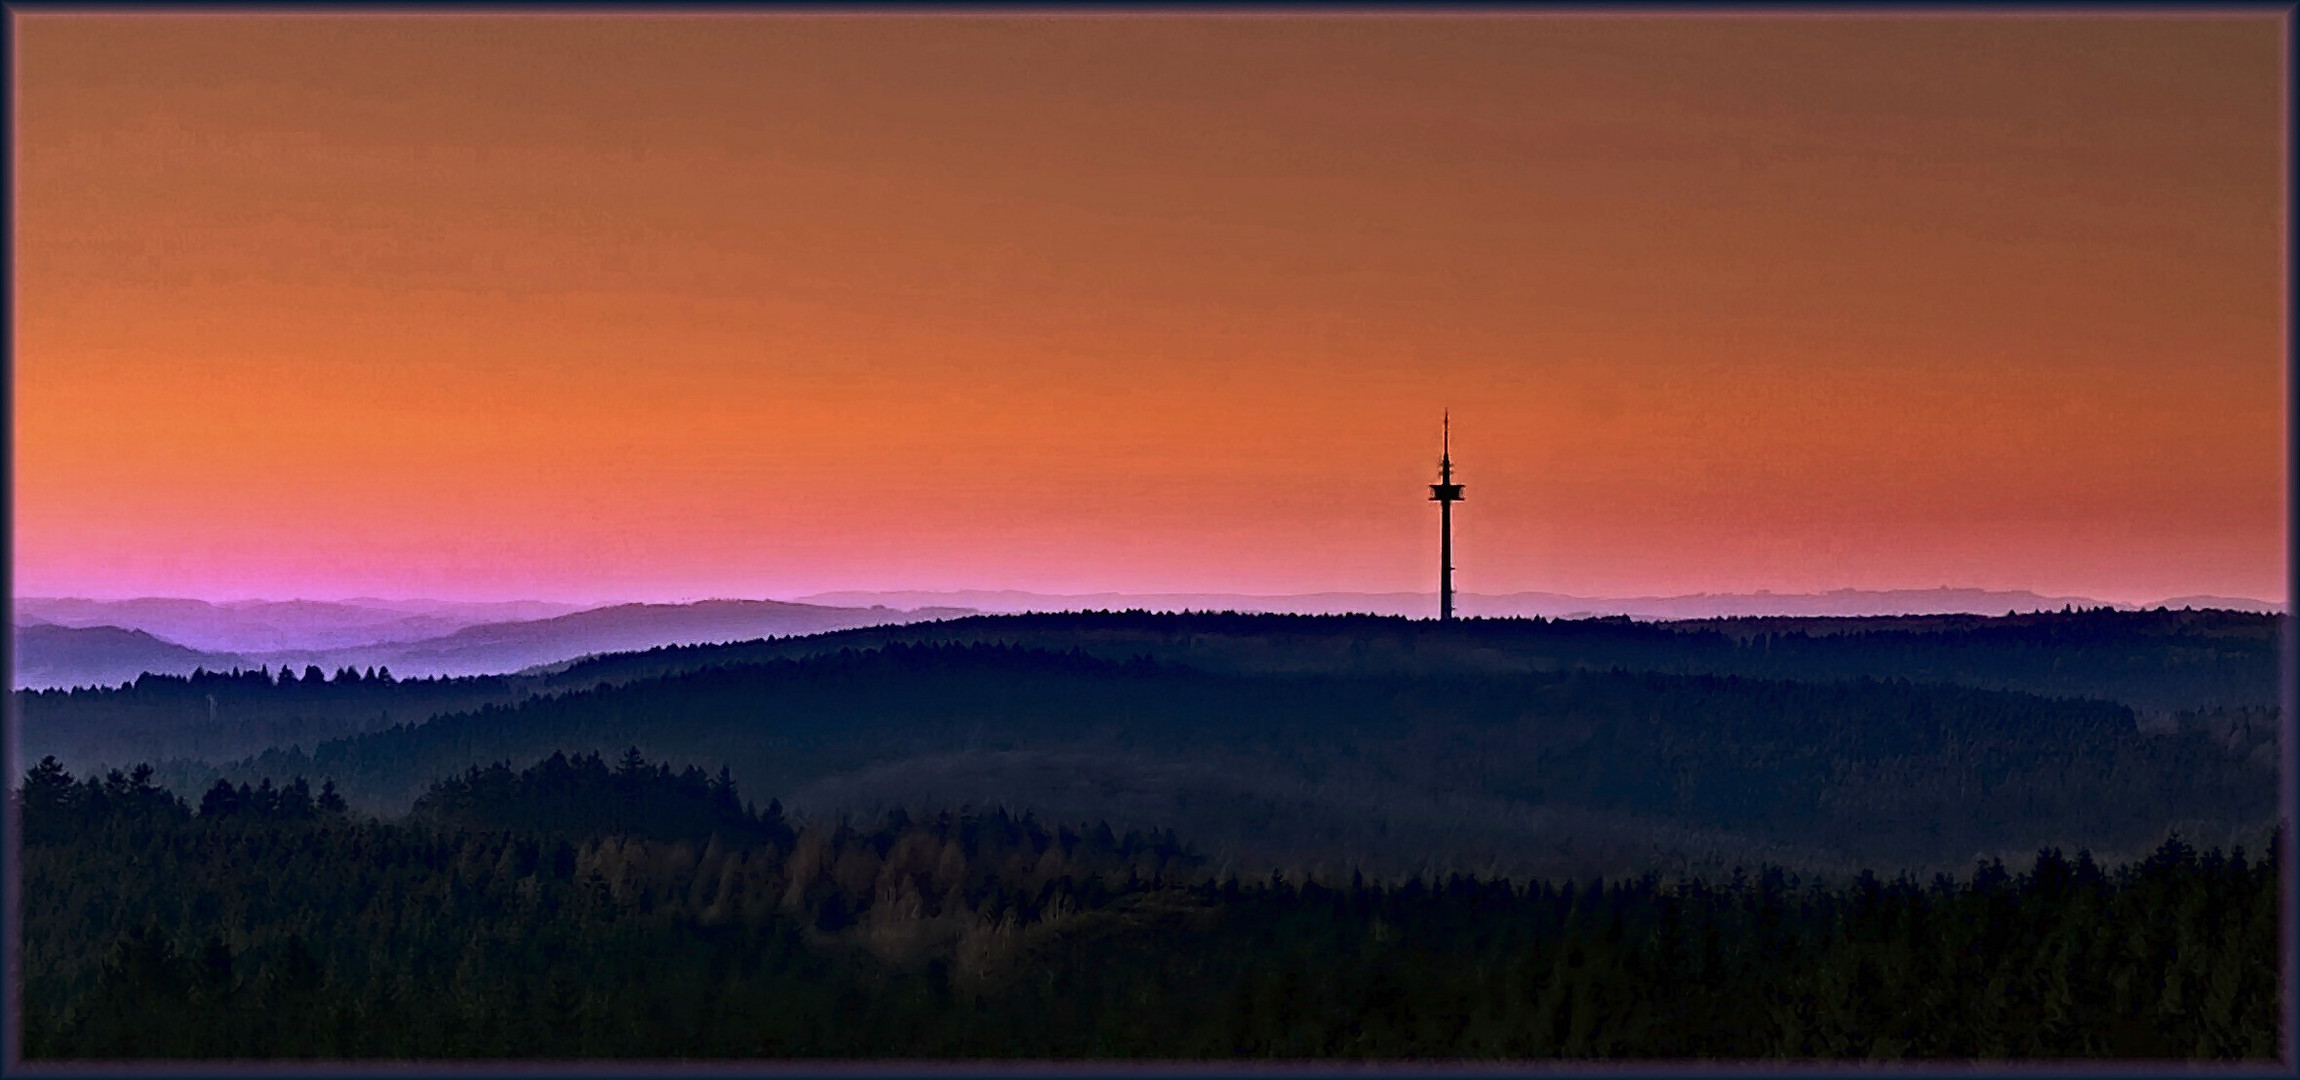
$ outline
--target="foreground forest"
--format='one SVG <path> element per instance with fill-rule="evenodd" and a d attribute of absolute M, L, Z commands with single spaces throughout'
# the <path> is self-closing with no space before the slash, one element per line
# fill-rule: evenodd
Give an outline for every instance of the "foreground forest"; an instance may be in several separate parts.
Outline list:
<path fill-rule="evenodd" d="M 1605 881 L 1225 874 L 1171 834 L 1057 827 L 1000 812 L 889 816 L 868 824 L 786 819 L 778 803 L 755 806 L 728 775 L 651 764 L 634 749 L 614 760 L 557 754 L 528 769 L 476 768 L 431 786 L 406 818 L 370 820 L 300 778 L 211 787 L 193 804 L 152 783 L 150 769 L 77 780 L 51 760 L 23 779 L 23 1045 L 28 1057 L 433 1057 L 1678 1058 L 2272 1058 L 2278 1051 L 2280 837 L 2259 853 L 2198 851 L 2175 837 L 2126 866 L 2047 849 L 2013 867 L 1991 860 L 1956 876 L 1807 878 L 1767 866 L 1709 880 L 1648 874 Z"/>

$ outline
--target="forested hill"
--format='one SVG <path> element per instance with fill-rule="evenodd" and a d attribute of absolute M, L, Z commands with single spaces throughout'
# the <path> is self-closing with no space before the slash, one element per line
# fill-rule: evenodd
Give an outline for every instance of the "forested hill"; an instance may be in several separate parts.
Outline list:
<path fill-rule="evenodd" d="M 230 761 L 274 747 L 316 746 L 319 742 L 426 720 L 437 714 L 520 700 L 542 689 L 531 679 L 501 676 L 398 679 L 387 668 L 362 671 L 346 667 L 329 674 L 309 665 L 300 675 L 293 670 L 195 671 L 188 676 L 145 674 L 118 686 L 69 690 L 17 690 L 22 751 L 28 760 L 53 755 L 72 767 L 84 769 L 137 760 Z"/>
<path fill-rule="evenodd" d="M 546 687 L 585 687 L 689 670 L 871 647 L 886 643 L 1008 643 L 1122 659 L 1142 655 L 1208 670 L 1242 672 L 1521 672 L 1584 667 L 1806 681 L 1861 678 L 1898 679 L 2117 701 L 2150 713 L 2217 707 L 2265 707 L 2277 705 L 2280 638 L 2289 617 L 2224 611 L 2119 611 L 2104 609 L 1995 617 L 1751 618 L 1659 623 L 1627 620 L 1467 619 L 1446 623 L 1390 617 L 1207 613 L 1094 612 L 987 616 L 728 645 L 665 648 L 580 661 L 542 680 Z"/>
<path fill-rule="evenodd" d="M 1768 860 L 1808 866 L 1932 866 L 2054 842 L 2112 852 L 2145 849 L 2175 823 L 2218 840 L 2264 830 L 2275 812 L 2274 724 L 2268 713 L 2210 714 L 2220 726 L 2147 734 L 2124 705 L 1896 681 L 1808 683 L 1624 671 L 1242 674 L 1000 645 L 896 645 L 697 671 L 459 713 L 299 751 L 272 751 L 226 770 L 235 779 L 302 774 L 336 780 L 355 804 L 396 812 L 437 778 L 500 760 L 521 767 L 555 751 L 615 753 L 629 745 L 676 763 L 728 768 L 747 788 L 776 790 L 813 812 L 974 803 L 1182 831 L 1226 856 L 1256 861 L 1599 872 Z"/>
<path fill-rule="evenodd" d="M 1234 673 L 1432 674 L 1445 672 L 1528 673 L 1573 669 L 1653 671 L 1791 680 L 1902 679 L 2120 702 L 2154 723 L 2184 710 L 2263 709 L 2276 705 L 2278 633 L 2286 618 L 2224 611 L 2093 611 L 1996 617 L 1924 616 L 1859 619 L 1737 619 L 1684 623 L 1636 623 L 1623 619 L 1434 621 L 1371 616 L 1102 613 L 986 616 L 713 646 L 671 647 L 582 661 L 552 674 L 406 680 L 355 670 L 145 676 L 123 687 L 17 692 L 23 749 L 30 759 L 49 754 L 82 768 L 134 760 L 229 761 L 275 747 L 302 747 L 450 712 L 687 671 L 874 648 L 889 643 L 1008 643 L 1121 660 L 1143 655 L 1204 670 Z"/>

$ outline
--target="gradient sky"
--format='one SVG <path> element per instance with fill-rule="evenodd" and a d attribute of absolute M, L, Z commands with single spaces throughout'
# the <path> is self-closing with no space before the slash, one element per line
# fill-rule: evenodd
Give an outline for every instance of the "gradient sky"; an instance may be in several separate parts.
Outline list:
<path fill-rule="evenodd" d="M 1437 416 L 1453 410 L 1460 589 L 1610 595 L 1971 585 L 2142 601 L 2180 594 L 2285 595 L 2284 16 L 2202 17 L 506 17 L 27 15 L 17 12 L 14 563 L 19 595 L 644 599 L 798 595 L 834 587 L 1244 591 L 1435 590 Z"/>

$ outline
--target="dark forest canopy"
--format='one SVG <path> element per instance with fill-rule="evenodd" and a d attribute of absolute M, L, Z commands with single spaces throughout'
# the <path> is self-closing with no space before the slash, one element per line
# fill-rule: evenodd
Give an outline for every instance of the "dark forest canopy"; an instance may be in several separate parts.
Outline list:
<path fill-rule="evenodd" d="M 675 646 L 579 661 L 546 678 L 551 687 L 583 687 L 681 671 L 891 643 L 1009 643 L 1123 659 L 1137 655 L 1225 672 L 1523 670 L 1582 667 L 1809 680 L 1897 678 L 2117 701 L 2145 710 L 2274 705 L 2278 688 L 2279 639 L 2288 617 L 2238 612 L 2091 610 L 2002 616 L 1789 617 L 1647 622 L 1620 617 L 1581 619 L 1461 619 L 1448 623 L 1374 615 L 1106 612 L 976 616 L 930 623 L 728 645 Z"/>
<path fill-rule="evenodd" d="M 500 676 L 397 679 L 385 668 L 365 672 L 342 667 L 331 675 L 312 665 L 299 673 L 290 669 L 200 670 L 186 676 L 147 673 L 116 687 L 16 692 L 26 756 L 55 756 L 79 766 L 147 759 L 231 760 L 277 746 L 303 745 L 424 720 L 438 714 L 517 700 L 534 692 L 519 679 Z"/>
<path fill-rule="evenodd" d="M 982 617 L 723 646 L 670 648 L 581 662 L 555 674 L 402 681 L 364 672 L 147 677 L 121 689 L 20 694 L 23 748 L 82 769 L 152 759 L 158 782 L 188 790 L 296 774 L 334 781 L 355 808 L 399 812 L 438 778 L 499 760 L 523 767 L 556 750 L 612 754 L 629 745 L 829 812 L 969 801 L 1190 831 L 1224 856 L 1274 864 L 1316 853 L 1396 870 L 1428 865 L 1559 873 L 1771 859 L 1789 866 L 1935 866 L 2062 842 L 2133 856 L 2173 824 L 2226 844 L 2259 834 L 2274 810 L 2278 617 L 2222 612 L 2096 610 L 1987 618 L 1954 616 L 1637 623 L 1624 619 L 1418 621 L 1391 617 L 1120 612 Z"/>
<path fill-rule="evenodd" d="M 24 1042 L 27 1057 L 373 1058 L 509 1057 L 1252 1058 L 2272 1058 L 2277 1049 L 2281 837 L 2253 856 L 2164 840 L 2147 858 L 2119 866 L 2055 849 L 1929 879 L 1863 874 L 1817 879 L 1763 865 L 1707 879 L 1644 874 L 1593 882 L 1444 877 L 1386 883 L 1294 870 L 1250 879 L 1223 872 L 1166 835 L 1051 826 L 993 811 L 791 822 L 750 805 L 728 777 L 664 768 L 629 750 L 615 760 L 555 753 L 533 769 L 473 769 L 427 790 L 418 813 L 390 822 L 304 805 L 300 780 L 212 790 L 198 810 L 137 772 L 82 781 L 50 762 L 24 778 Z"/>
<path fill-rule="evenodd" d="M 1894 678 L 2118 701 L 2154 718 L 2192 710 L 2271 708 L 2277 703 L 2280 617 L 2222 611 L 2095 611 L 2027 615 L 1740 619 L 1645 624 L 1628 620 L 1465 619 L 1449 624 L 1380 616 L 1100 613 L 988 616 L 724 645 L 671 647 L 580 661 L 551 674 L 395 681 L 387 672 L 205 672 L 191 678 L 148 675 L 118 687 L 16 692 L 27 757 L 52 754 L 81 767 L 143 759 L 225 762 L 275 747 L 302 746 L 453 712 L 686 671 L 873 648 L 894 642 L 1015 644 L 1122 660 L 1137 656 L 1230 673 L 1520 672 L 1586 668 L 1818 681 Z"/>
<path fill-rule="evenodd" d="M 295 774 L 332 778 L 359 807 L 401 811 L 434 779 L 497 760 L 524 767 L 559 749 L 608 754 L 633 744 L 662 759 L 717 770 L 824 810 L 993 800 L 1053 813 L 1188 830 L 1228 855 L 1270 862 L 1301 858 L 1484 866 L 1498 857 L 1547 873 L 1771 859 L 1798 866 L 1934 866 L 2056 842 L 2133 852 L 2176 823 L 2228 840 L 2265 831 L 2276 807 L 2272 712 L 2195 714 L 2173 733 L 2144 732 L 2131 710 L 2113 703 L 1872 678 L 1820 683 L 1618 670 L 1515 673 L 1238 674 L 1010 645 L 894 645 L 699 670 L 450 715 L 296 751 L 272 751 L 193 781 Z"/>
<path fill-rule="evenodd" d="M 118 687 L 16 692 L 25 759 L 52 754 L 78 769 L 151 759 L 172 784 L 204 784 L 224 764 L 275 749 L 309 753 L 324 743 L 462 712 L 702 669 L 828 656 L 897 643 L 1015 645 L 1122 661 L 1135 658 L 1234 675 L 1484 675 L 1614 669 L 1815 682 L 1891 679 L 2114 701 L 2134 708 L 2143 724 L 2176 727 L 2183 712 L 2220 731 L 2258 726 L 2258 711 L 2274 709 L 2278 691 L 2278 617 L 2229 612 L 2097 611 L 1994 617 L 1945 616 L 1827 619 L 1736 619 L 1654 624 L 1626 620 L 1467 619 L 1448 624 L 1391 617 L 1120 612 L 993 616 L 714 646 L 671 647 L 580 661 L 555 673 L 395 680 L 388 671 L 202 672 L 192 677 L 148 675 Z M 414 793 L 403 785 L 389 796 L 402 803 Z"/>
<path fill-rule="evenodd" d="M 1116 612 L 990 615 L 717 645 L 670 646 L 572 661 L 547 674 L 393 681 L 386 670 L 206 672 L 192 678 L 147 675 L 123 686 L 16 692 L 22 701 L 166 697 L 196 688 L 202 693 L 277 686 L 311 695 L 322 687 L 374 691 L 378 682 L 434 694 L 444 687 L 537 692 L 684 670 L 903 642 L 994 642 L 1193 662 L 1197 666 L 1254 670 L 1446 664 L 1588 666 L 1801 678 L 1902 677 L 2121 700 L 2177 694 L 2180 707 L 2274 703 L 2278 637 L 2288 617 L 2224 611 L 2090 611 L 2002 616 L 1760 617 L 1654 622 L 1615 617 L 1580 619 L 1460 619 L 1449 624 L 1387 616 Z M 2172 684 L 2152 691 L 2134 675 Z M 2155 700 L 2127 701 L 2149 709 Z"/>

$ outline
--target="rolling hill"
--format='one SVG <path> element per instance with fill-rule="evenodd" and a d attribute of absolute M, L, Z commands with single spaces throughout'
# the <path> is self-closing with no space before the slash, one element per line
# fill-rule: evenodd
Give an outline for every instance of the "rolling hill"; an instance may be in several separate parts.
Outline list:
<path fill-rule="evenodd" d="M 543 618 L 578 610 L 578 606 L 525 601 L 500 603 L 361 599 L 341 601 L 211 601 L 177 598 L 96 599 L 23 597 L 13 602 L 17 622 L 33 619 L 73 627 L 109 626 L 142 631 L 199 650 L 250 655 L 283 650 L 319 651 L 440 636 L 480 622 Z"/>
<path fill-rule="evenodd" d="M 435 778 L 494 761 L 524 767 L 557 751 L 613 754 L 630 745 L 679 766 L 728 767 L 745 788 L 815 814 L 999 804 L 1058 820 L 1109 820 L 1114 827 L 1172 828 L 1216 853 L 1264 866 L 1321 862 L 1410 869 L 1426 860 L 1465 869 L 1502 862 L 1524 873 L 1621 872 L 1763 860 L 1812 868 L 1955 866 L 1979 852 L 2015 853 L 2049 843 L 2111 851 L 2149 847 L 2174 822 L 2216 837 L 2264 827 L 2275 811 L 2274 723 L 2263 713 L 2217 729 L 2193 722 L 2161 736 L 2143 731 L 2127 706 L 1902 680 L 1793 681 L 1584 668 L 1542 672 L 1223 672 L 1014 646 L 892 643 L 875 649 L 720 667 L 490 706 L 241 763 L 225 776 L 330 776 L 360 805 L 401 810 Z"/>
<path fill-rule="evenodd" d="M 1652 620 L 1782 616 L 1852 617 L 1945 614 L 1997 615 L 2010 611 L 2030 612 L 2107 607 L 2122 610 L 2208 608 L 2258 613 L 2282 612 L 2282 604 L 2242 598 L 2186 596 L 2138 605 L 2112 604 L 2080 596 L 2049 596 L 2025 591 L 1943 587 L 1932 589 L 1878 590 L 1843 589 L 1810 594 L 1768 592 L 1612 598 L 1529 591 L 1502 594 L 1460 593 L 1456 608 L 1463 616 L 1493 618 L 1575 618 L 1622 615 Z M 1284 595 L 1212 593 L 1143 593 L 1040 594 L 1017 590 L 962 590 L 958 591 L 843 591 L 801 598 L 811 602 L 846 605 L 961 606 L 989 613 L 1011 613 L 1141 609 L 1160 612 L 1205 611 L 1293 614 L 1369 614 L 1426 617 L 1435 611 L 1435 594 L 1410 592 L 1331 592 Z"/>
<path fill-rule="evenodd" d="M 15 627 L 14 680 L 17 687 L 36 689 L 82 686 L 114 686 L 146 672 L 188 674 L 199 668 L 218 670 L 248 663 L 237 655 L 192 649 L 142 631 L 109 626 L 75 627 L 43 623 L 20 624 Z"/>
<path fill-rule="evenodd" d="M 2145 848 L 2172 824 L 2232 837 L 2274 811 L 2278 619 L 2237 613 L 2092 611 L 2011 617 L 1933 616 L 1867 620 L 1551 621 L 1123 613 L 993 616 L 605 656 L 528 677 L 273 683 L 255 676 L 141 680 L 132 690 L 19 695 L 25 750 L 84 764 L 158 756 L 158 746 L 204 747 L 162 767 L 169 786 L 196 791 L 217 778 L 335 778 L 357 806 L 400 810 L 431 781 L 471 766 L 638 746 L 653 758 L 733 770 L 747 787 L 823 813 L 996 802 L 1049 815 L 1176 829 L 1242 859 L 1344 858 L 1393 866 L 1441 856 L 1452 866 L 1501 859 L 1544 871 L 1762 859 L 1809 866 L 1952 864 L 1973 853 L 2043 842 Z"/>
<path fill-rule="evenodd" d="M 183 675 L 198 667 L 361 669 L 388 668 L 400 676 L 499 674 L 564 663 L 587 656 L 663 646 L 739 641 L 964 615 L 964 610 L 936 609 L 908 612 L 879 608 L 838 608 L 770 601 L 723 600 L 684 604 L 625 604 L 539 618 L 471 623 L 477 613 L 532 610 L 536 605 L 518 604 L 417 607 L 410 601 L 211 603 L 193 600 L 151 599 L 130 601 L 34 600 L 19 602 L 18 626 L 52 625 L 92 632 L 75 636 L 45 634 L 22 656 L 16 688 L 114 684 L 143 672 Z M 190 646 L 157 628 L 176 628 L 205 644 Z M 213 642 L 241 642 L 224 649 Z"/>
<path fill-rule="evenodd" d="M 927 620 L 965 612 L 944 609 L 910 612 L 883 608 L 840 608 L 762 600 L 714 600 L 685 604 L 624 604 L 576 612 L 545 619 L 475 624 L 441 636 L 408 642 L 308 653 L 294 651 L 266 654 L 262 659 L 296 664 L 386 666 L 403 675 L 473 675 L 509 673 L 598 654 L 648 649 L 660 646 L 731 642 Z"/>

